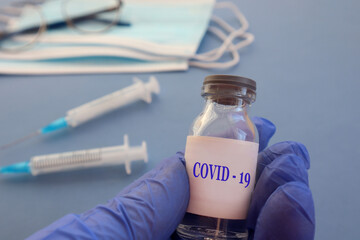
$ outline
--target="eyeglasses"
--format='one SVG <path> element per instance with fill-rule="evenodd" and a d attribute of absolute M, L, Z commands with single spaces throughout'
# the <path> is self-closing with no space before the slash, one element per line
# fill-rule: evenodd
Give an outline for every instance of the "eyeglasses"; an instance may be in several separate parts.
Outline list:
<path fill-rule="evenodd" d="M 129 23 L 119 21 L 120 11 L 122 4 L 122 0 L 52 0 L 48 1 L 40 0 L 34 0 L 30 1 L 13 3 L 11 6 L 0 9 L 0 51 L 11 52 L 19 52 L 31 48 L 34 44 L 38 42 L 42 34 L 46 31 L 58 30 L 64 28 L 69 27 L 83 34 L 96 34 L 106 32 L 114 26 L 129 26 Z"/>

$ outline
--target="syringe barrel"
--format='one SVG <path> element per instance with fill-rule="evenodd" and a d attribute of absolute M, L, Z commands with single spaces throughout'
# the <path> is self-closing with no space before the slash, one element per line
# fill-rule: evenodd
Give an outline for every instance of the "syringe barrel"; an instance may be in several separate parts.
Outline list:
<path fill-rule="evenodd" d="M 130 147 L 125 143 L 126 145 L 103 148 L 84 150 L 54 154 L 31 157 L 30 166 L 32 175 L 37 175 L 47 173 L 86 168 L 104 166 L 125 164 L 127 174 L 131 174 L 130 164 L 132 161 L 141 160 L 147 161 L 147 156 L 146 147 Z"/>
<path fill-rule="evenodd" d="M 75 127 L 83 123 L 100 116 L 105 114 L 116 109 L 134 102 L 138 100 L 143 100 L 149 103 L 151 102 L 151 95 L 154 91 L 148 87 L 150 82 L 146 84 L 138 80 L 134 84 L 130 86 L 112 93 L 70 110 L 67 112 L 66 121 L 70 126 Z M 155 78 L 156 84 L 157 82 Z"/>
<path fill-rule="evenodd" d="M 55 154 L 36 156 L 30 159 L 30 166 L 32 175 L 37 175 L 46 173 L 57 172 L 76 169 L 93 167 L 102 165 L 102 156 L 101 149 L 93 149 L 89 150 L 84 150 L 72 152 L 68 152 Z"/>

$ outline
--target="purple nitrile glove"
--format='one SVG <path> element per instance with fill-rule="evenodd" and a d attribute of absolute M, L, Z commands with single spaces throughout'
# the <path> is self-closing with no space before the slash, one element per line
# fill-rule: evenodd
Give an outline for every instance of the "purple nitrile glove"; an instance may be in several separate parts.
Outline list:
<path fill-rule="evenodd" d="M 71 214 L 66 216 L 28 238 L 31 239 L 168 239 L 181 221 L 185 213 L 189 198 L 189 185 L 184 162 L 183 153 L 179 152 L 174 156 L 165 160 L 156 168 L 149 172 L 126 188 L 113 199 L 109 201 L 106 205 L 100 205 L 89 211 L 79 215 Z M 253 118 L 258 130 L 260 141 L 260 150 L 265 148 L 269 140 L 275 131 L 275 126 L 270 122 L 264 119 L 258 118 Z M 259 220 L 266 220 L 266 216 L 270 214 L 275 214 L 277 209 L 267 208 L 267 201 L 265 207 L 260 207 L 260 215 Z M 272 219 L 268 219 L 268 225 L 258 221 L 256 228 L 256 234 L 258 229 L 262 234 L 266 234 L 269 226 L 273 223 Z M 295 210 L 299 209 L 295 205 L 291 205 Z M 284 214 L 284 222 L 286 217 L 293 218 Z M 264 235 L 259 235 L 260 239 Z M 271 213 L 273 209 L 275 213 Z"/>
<path fill-rule="evenodd" d="M 307 170 L 310 166 L 310 162 L 308 153 L 306 149 L 302 144 L 294 142 L 281 142 L 269 147 L 260 153 L 258 158 L 257 177 L 257 182 L 253 193 L 248 215 L 247 222 L 250 234 L 250 239 L 260 240 L 261 239 L 270 239 L 285 240 L 289 239 L 296 240 L 303 240 L 314 239 L 315 227 L 315 220 L 314 205 L 311 192 L 308 185 L 308 177 Z"/>
<path fill-rule="evenodd" d="M 79 240 L 92 239 L 142 239 L 168 239 L 182 219 L 187 208 L 189 197 L 189 185 L 182 152 L 177 154 L 161 162 L 159 166 L 147 173 L 127 187 L 105 205 L 100 205 L 80 215 L 70 214 L 58 220 L 49 226 L 29 237 L 28 239 L 75 239 Z"/>

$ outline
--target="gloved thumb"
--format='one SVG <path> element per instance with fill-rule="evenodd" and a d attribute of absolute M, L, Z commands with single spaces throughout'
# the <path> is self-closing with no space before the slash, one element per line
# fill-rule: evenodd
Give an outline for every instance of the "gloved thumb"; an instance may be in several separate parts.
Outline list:
<path fill-rule="evenodd" d="M 306 184 L 298 182 L 290 182 L 278 188 L 268 199 L 261 212 L 257 221 L 255 234 L 254 236 L 254 240 L 270 239 L 285 240 L 307 240 L 314 239 L 315 229 L 315 218 L 313 198 L 310 190 Z"/>
<path fill-rule="evenodd" d="M 270 121 L 264 118 L 258 117 L 253 117 L 252 120 L 254 123 L 258 131 L 259 137 L 259 152 L 266 148 L 271 138 L 274 134 L 276 130 L 276 128 L 274 124 Z"/>

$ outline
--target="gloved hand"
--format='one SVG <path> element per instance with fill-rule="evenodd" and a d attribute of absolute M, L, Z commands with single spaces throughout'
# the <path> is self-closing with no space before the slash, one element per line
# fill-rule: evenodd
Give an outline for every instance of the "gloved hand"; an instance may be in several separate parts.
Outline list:
<path fill-rule="evenodd" d="M 303 240 L 314 239 L 315 229 L 315 220 L 314 205 L 311 192 L 309 188 L 307 171 L 310 167 L 310 160 L 309 155 L 304 145 L 296 142 L 282 142 L 271 146 L 259 153 L 257 169 L 257 182 L 253 194 L 248 214 L 247 223 L 249 230 L 249 239 L 261 240 L 266 239 Z"/>
<path fill-rule="evenodd" d="M 62 218 L 27 239 L 164 239 L 169 239 L 184 216 L 189 201 L 189 185 L 185 167 L 183 153 L 179 152 L 174 156 L 165 160 L 156 168 L 149 172 L 126 188 L 105 205 L 100 205 L 89 211 L 79 215 L 71 214 Z M 307 184 L 307 174 L 306 170 L 309 166 L 309 158 L 306 150 L 302 145 L 291 142 L 286 142 L 274 145 L 260 153 L 258 167 L 258 182 L 255 188 L 249 212 L 249 217 L 250 238 L 261 239 L 311 239 L 314 235 L 314 208 L 311 193 Z M 270 122 L 261 118 L 254 118 L 253 120 L 259 132 L 259 146 L 260 152 L 264 149 L 275 131 L 275 126 Z"/>

